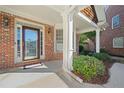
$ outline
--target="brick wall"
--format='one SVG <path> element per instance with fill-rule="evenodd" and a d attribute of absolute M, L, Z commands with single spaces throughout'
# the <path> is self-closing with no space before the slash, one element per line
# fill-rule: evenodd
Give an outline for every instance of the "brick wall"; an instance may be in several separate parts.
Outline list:
<path fill-rule="evenodd" d="M 12 68 L 13 67 L 22 66 L 28 64 L 32 64 L 40 62 L 41 60 L 39 59 L 27 61 L 24 61 L 20 63 L 16 64 L 14 64 L 14 26 L 15 28 L 14 23 L 16 17 L 17 17 L 21 19 L 37 23 L 45 25 L 45 60 L 62 60 L 62 53 L 55 53 L 54 50 L 54 27 L 53 27 L 49 25 L 33 21 L 33 20 L 28 19 L 24 18 L 14 15 L 9 14 L 4 12 L 0 12 L 0 69 Z M 4 16 L 7 15 L 9 19 L 9 26 L 6 30 L 3 26 L 3 16 Z M 48 33 L 49 32 L 51 33 Z"/>
<path fill-rule="evenodd" d="M 2 68 L 12 67 L 13 66 L 14 56 L 14 16 L 10 14 L 0 13 L 0 68 L 4 67 Z M 9 27 L 5 29 L 3 26 L 3 18 L 4 16 L 8 16 L 9 18 Z"/>
<path fill-rule="evenodd" d="M 113 48 L 113 38 L 118 37 L 124 37 L 124 6 L 109 6 L 109 7 L 106 12 L 106 15 L 107 21 L 109 25 L 106 30 L 101 32 L 101 47 L 106 49 L 110 54 L 120 56 L 124 56 L 124 48 Z M 111 25 L 112 23 L 112 18 L 115 14 L 116 15 L 119 14 L 120 16 L 120 27 L 115 29 L 112 29 Z"/>
<path fill-rule="evenodd" d="M 54 27 L 47 25 L 45 27 L 45 59 L 48 60 L 56 60 L 54 59 L 58 60 L 61 59 L 62 60 L 63 53 L 58 53 L 54 52 Z"/>

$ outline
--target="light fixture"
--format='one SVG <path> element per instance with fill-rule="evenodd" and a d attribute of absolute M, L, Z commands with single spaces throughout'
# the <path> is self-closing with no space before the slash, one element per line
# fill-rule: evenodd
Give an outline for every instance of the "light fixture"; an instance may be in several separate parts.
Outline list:
<path fill-rule="evenodd" d="M 9 24 L 9 17 L 8 16 L 4 16 L 3 19 L 3 26 L 5 29 L 8 28 Z"/>
<path fill-rule="evenodd" d="M 50 34 L 51 28 L 49 26 L 48 30 L 48 34 Z"/>

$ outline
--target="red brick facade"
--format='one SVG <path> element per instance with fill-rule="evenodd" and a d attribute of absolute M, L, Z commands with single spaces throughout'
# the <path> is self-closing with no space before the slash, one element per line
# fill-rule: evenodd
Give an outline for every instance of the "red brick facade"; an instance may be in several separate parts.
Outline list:
<path fill-rule="evenodd" d="M 14 58 L 14 16 L 6 13 L 7 14 L 1 13 L 0 14 L 0 68 L 5 68 L 13 66 Z M 2 23 L 3 25 L 3 16 L 5 15 L 9 16 L 9 20 L 10 20 L 8 29 L 4 29 Z"/>
<path fill-rule="evenodd" d="M 57 60 L 62 59 L 63 53 L 56 53 L 54 50 L 54 27 L 51 27 L 47 25 L 45 27 L 45 59 L 48 60 L 55 60 L 56 59 Z M 51 32 L 48 32 L 49 31 Z"/>
<path fill-rule="evenodd" d="M 101 32 L 101 36 L 100 36 L 101 41 L 100 44 L 101 42 L 101 47 L 106 49 L 111 55 L 124 56 L 124 48 L 113 48 L 113 38 L 118 37 L 124 37 L 124 6 L 118 6 L 114 5 L 116 6 L 109 6 L 109 7 L 106 12 L 107 23 L 110 25 L 106 28 L 106 30 Z M 112 29 L 112 17 L 118 14 L 119 14 L 120 18 L 120 27 Z"/>
<path fill-rule="evenodd" d="M 14 29 L 15 31 L 14 26 L 15 28 L 14 24 L 15 18 L 18 17 L 18 18 L 33 22 L 41 24 L 43 23 L 36 22 L 29 19 L 24 18 L 9 14 L 4 12 L 0 12 L 0 69 L 10 68 L 20 66 L 22 66 L 26 64 L 31 64 L 40 62 L 41 60 L 39 59 L 27 61 L 24 61 L 20 63 L 16 64 L 14 62 Z M 54 27 L 46 24 L 42 24 L 45 26 L 45 42 L 44 40 L 45 44 L 45 60 L 59 60 L 61 59 L 62 61 L 62 53 L 55 53 L 54 50 Z M 9 18 L 9 26 L 6 30 L 3 26 L 3 16 L 5 16 L 6 14 Z M 47 32 L 49 31 L 50 33 Z"/>

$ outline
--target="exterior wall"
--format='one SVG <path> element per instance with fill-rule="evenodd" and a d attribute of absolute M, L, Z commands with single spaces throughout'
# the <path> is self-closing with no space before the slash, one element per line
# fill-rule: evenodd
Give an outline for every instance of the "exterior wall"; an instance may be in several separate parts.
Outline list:
<path fill-rule="evenodd" d="M 63 53 L 55 53 L 54 50 L 54 27 L 46 24 L 42 24 L 43 23 L 36 22 L 32 20 L 24 18 L 9 14 L 4 12 L 0 12 L 0 69 L 12 68 L 13 67 L 22 66 L 28 64 L 32 64 L 37 63 L 42 61 L 39 59 L 27 61 L 24 61 L 20 63 L 16 64 L 14 64 L 14 33 L 15 35 L 14 30 L 14 26 L 15 28 L 14 24 L 15 18 L 19 18 L 25 20 L 37 23 L 44 25 L 45 27 L 45 57 L 44 61 L 51 60 L 62 60 L 63 57 L 62 56 Z M 2 24 L 3 20 L 3 16 L 6 15 L 8 16 L 10 21 L 9 20 L 9 25 L 8 29 L 4 29 L 3 24 L 2 26 L 3 22 Z M 48 33 L 49 32 L 51 33 Z"/>
<path fill-rule="evenodd" d="M 47 25 L 45 27 L 45 59 L 48 60 L 55 60 L 56 59 L 57 60 L 62 59 L 63 53 L 60 53 L 54 52 L 54 27 Z"/>
<path fill-rule="evenodd" d="M 14 58 L 14 16 L 9 14 L 0 13 L 0 68 L 3 68 L 1 67 L 5 68 L 13 66 Z M 3 18 L 4 14 L 5 15 L 9 16 L 9 20 L 10 20 L 8 29 L 4 29 L 2 24 Z"/>
<path fill-rule="evenodd" d="M 113 38 L 118 37 L 124 37 L 124 6 L 118 6 L 114 5 L 116 6 L 109 6 L 109 7 L 106 12 L 106 15 L 107 21 L 109 25 L 106 29 L 106 30 L 101 32 L 101 37 L 100 35 L 101 39 L 100 37 L 101 43 L 100 41 L 101 45 L 101 48 L 105 48 L 111 55 L 124 56 L 124 48 L 113 48 Z M 115 14 L 116 15 L 119 14 L 120 16 L 120 26 L 121 27 L 117 28 L 112 29 L 112 18 Z"/>

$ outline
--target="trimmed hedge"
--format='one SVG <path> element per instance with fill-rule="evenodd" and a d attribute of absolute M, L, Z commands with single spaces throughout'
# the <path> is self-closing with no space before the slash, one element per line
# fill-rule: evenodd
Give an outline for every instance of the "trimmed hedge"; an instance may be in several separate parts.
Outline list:
<path fill-rule="evenodd" d="M 83 76 L 83 78 L 87 81 L 91 80 L 92 78 L 97 76 L 98 75 L 102 75 L 100 76 L 104 75 L 105 71 L 105 67 L 102 61 L 101 61 L 94 57 L 88 56 L 78 56 L 74 58 L 73 63 L 73 68 L 74 72 L 75 72 Z"/>
<path fill-rule="evenodd" d="M 109 55 L 106 53 L 96 53 L 94 54 L 93 55 L 93 56 L 100 60 L 105 61 L 110 60 L 111 59 Z"/>

